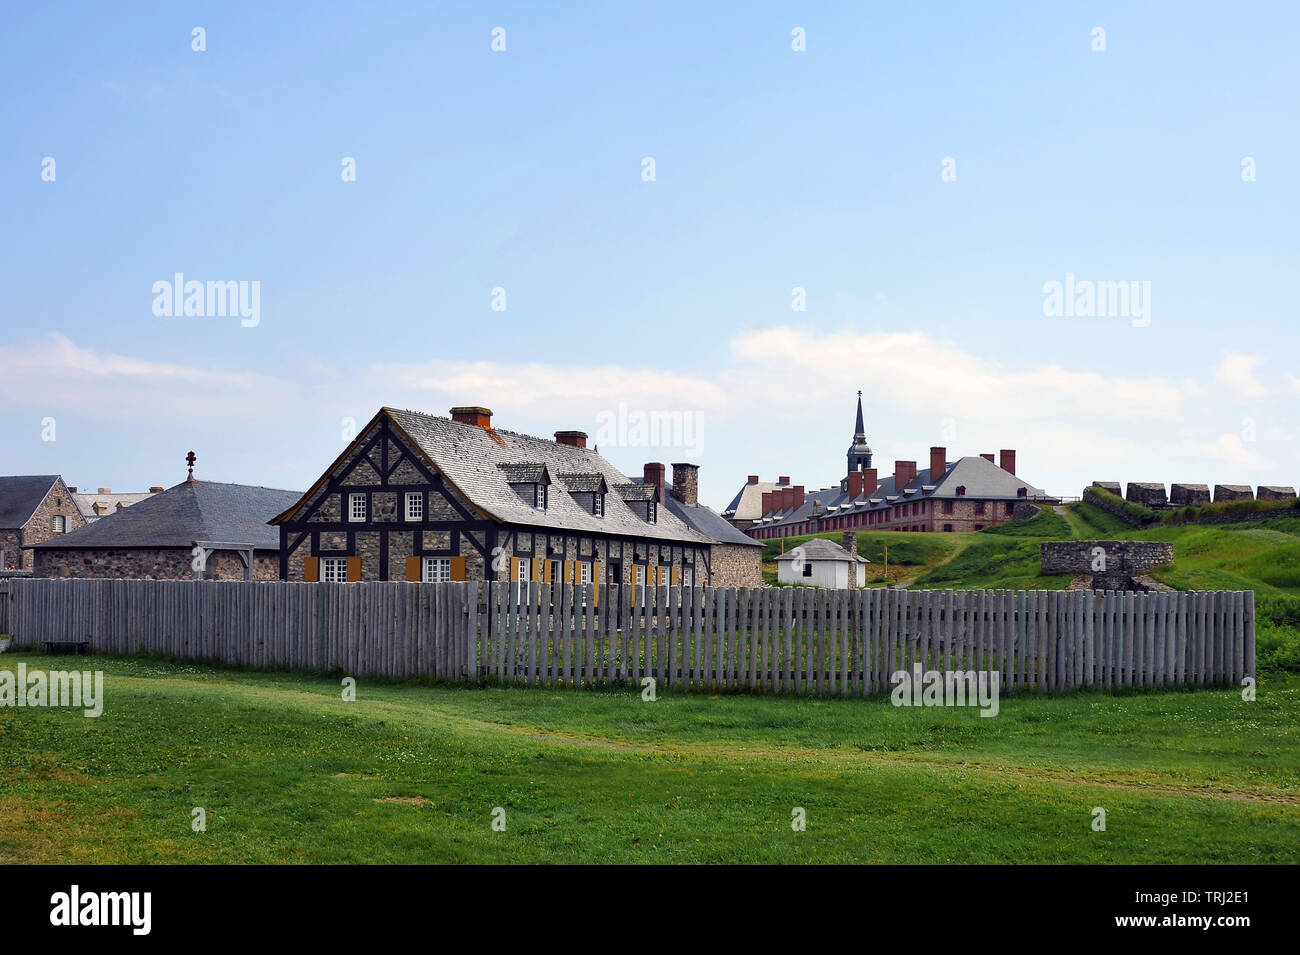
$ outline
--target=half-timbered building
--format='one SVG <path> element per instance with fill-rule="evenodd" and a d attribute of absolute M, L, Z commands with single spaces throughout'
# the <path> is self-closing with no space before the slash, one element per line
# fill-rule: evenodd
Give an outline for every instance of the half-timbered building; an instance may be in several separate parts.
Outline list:
<path fill-rule="evenodd" d="M 383 407 L 301 499 L 270 522 L 280 530 L 280 578 L 313 581 L 415 581 L 498 580 L 589 583 L 595 581 L 633 585 L 711 585 L 714 581 L 713 541 L 666 505 L 663 464 L 648 465 L 641 480 L 632 480 L 589 447 L 583 432 L 561 431 L 551 440 L 495 429 L 488 408 L 454 407 L 450 418 Z"/>

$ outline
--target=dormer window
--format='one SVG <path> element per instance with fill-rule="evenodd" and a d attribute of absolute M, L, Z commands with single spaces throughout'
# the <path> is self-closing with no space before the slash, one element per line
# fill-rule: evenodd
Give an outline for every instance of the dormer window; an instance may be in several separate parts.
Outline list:
<path fill-rule="evenodd" d="M 648 524 L 656 524 L 658 503 L 657 496 L 657 489 L 654 484 L 636 483 L 618 485 L 615 489 L 622 498 L 626 506 L 639 518 Z"/>
<path fill-rule="evenodd" d="M 511 489 L 525 505 L 541 510 L 547 509 L 549 502 L 549 486 L 552 482 L 544 464 L 512 463 L 498 465 Z"/>
<path fill-rule="evenodd" d="M 956 494 L 959 496 L 965 496 L 966 492 L 966 487 L 964 485 L 956 487 Z"/>
<path fill-rule="evenodd" d="M 567 473 L 557 475 L 558 480 L 576 504 L 588 513 L 596 517 L 603 517 L 605 513 L 605 497 L 609 488 L 600 472 L 585 472 L 583 473 Z"/>

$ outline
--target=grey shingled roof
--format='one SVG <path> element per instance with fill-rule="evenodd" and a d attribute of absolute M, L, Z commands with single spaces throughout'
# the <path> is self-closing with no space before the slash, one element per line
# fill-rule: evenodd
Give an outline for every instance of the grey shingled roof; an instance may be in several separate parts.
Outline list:
<path fill-rule="evenodd" d="M 195 541 L 203 541 L 251 545 L 258 549 L 279 550 L 279 531 L 266 522 L 299 500 L 303 492 L 196 480 L 183 482 L 134 505 L 105 516 L 87 526 L 36 545 L 40 549 L 158 547 L 192 547 Z"/>
<path fill-rule="evenodd" d="M 515 484 L 524 483 L 535 484 L 550 483 L 549 475 L 544 464 L 528 462 L 530 463 L 522 463 L 501 463 L 497 465 L 505 475 L 508 483 Z"/>
<path fill-rule="evenodd" d="M 0 476 L 0 529 L 17 529 L 23 527 L 30 519 L 51 488 L 59 479 L 59 475 L 30 475 L 26 476 Z"/>
<path fill-rule="evenodd" d="M 133 505 L 147 499 L 155 492 L 99 493 L 89 493 L 77 492 L 72 496 L 82 516 L 90 523 L 119 509 L 119 504 L 123 507 Z M 102 513 L 96 513 L 95 504 L 101 505 Z"/>
<path fill-rule="evenodd" d="M 735 520 L 755 520 L 761 516 L 762 504 L 762 494 L 766 492 L 794 486 L 789 484 L 782 485 L 774 482 L 760 482 L 753 484 L 744 484 L 727 506 L 723 509 L 723 513 Z"/>
<path fill-rule="evenodd" d="M 511 488 L 498 464 L 541 463 L 553 474 L 600 474 L 611 489 L 632 485 L 628 478 L 594 450 L 561 444 L 552 440 L 501 430 L 488 431 L 476 425 L 456 422 L 448 418 L 386 407 L 383 411 L 421 449 L 428 459 L 481 511 L 502 523 L 705 544 L 710 540 L 690 527 L 667 508 L 659 508 L 657 524 L 647 524 L 628 508 L 619 492 L 607 496 L 604 517 L 595 517 L 558 486 L 554 485 L 545 511 L 524 504 Z"/>
<path fill-rule="evenodd" d="M 563 473 L 556 475 L 564 488 L 570 492 L 600 492 L 609 490 L 601 474 L 597 472 L 588 472 L 586 473 Z"/>
<path fill-rule="evenodd" d="M 762 547 L 763 543 L 752 538 L 738 530 L 730 523 L 710 508 L 702 504 L 687 505 L 680 501 L 669 492 L 666 507 L 675 515 L 698 532 L 718 543 Z"/>
<path fill-rule="evenodd" d="M 793 560 L 801 556 L 808 560 L 839 560 L 848 562 L 855 560 L 859 563 L 870 563 L 865 558 L 852 554 L 834 542 L 823 538 L 813 538 L 780 555 L 775 559 L 779 562 Z M 796 553 L 801 550 L 802 554 Z"/>

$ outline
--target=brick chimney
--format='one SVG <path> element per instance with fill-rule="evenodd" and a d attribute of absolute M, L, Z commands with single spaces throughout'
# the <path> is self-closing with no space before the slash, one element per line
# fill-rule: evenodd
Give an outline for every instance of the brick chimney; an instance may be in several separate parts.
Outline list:
<path fill-rule="evenodd" d="M 789 476 L 779 476 L 778 481 L 778 485 L 790 485 L 790 480 Z"/>
<path fill-rule="evenodd" d="M 894 472 L 895 486 L 895 492 L 900 491 L 916 475 L 916 462 L 896 460 Z"/>
<path fill-rule="evenodd" d="M 853 471 L 848 474 L 848 495 L 850 500 L 854 500 L 863 494 L 863 473 L 859 471 Z"/>
<path fill-rule="evenodd" d="M 774 509 L 774 501 L 775 493 L 770 491 L 762 493 L 762 507 L 761 514 L 765 516 L 771 513 Z"/>
<path fill-rule="evenodd" d="M 554 433 L 556 443 L 563 445 L 579 448 L 586 448 L 587 433 L 580 431 L 570 430 L 568 431 L 558 431 Z"/>
<path fill-rule="evenodd" d="M 112 493 L 112 489 L 107 487 L 98 487 L 98 493 L 102 495 Z"/>
<path fill-rule="evenodd" d="M 863 475 L 863 494 L 869 496 L 875 492 L 878 485 L 877 472 L 877 468 L 863 468 L 860 473 Z"/>
<path fill-rule="evenodd" d="M 491 424 L 492 410 L 477 406 L 463 406 L 451 408 L 452 420 L 464 424 L 476 425 L 487 430 L 491 430 Z"/>
<path fill-rule="evenodd" d="M 693 505 L 698 504 L 698 474 L 699 466 L 691 463 L 678 463 L 673 463 L 672 492 L 674 497 L 684 504 Z"/>
<path fill-rule="evenodd" d="M 930 484 L 938 484 L 944 474 L 946 467 L 946 447 L 938 446 L 932 446 L 930 449 Z"/>
<path fill-rule="evenodd" d="M 643 475 L 643 483 L 652 484 L 657 488 L 659 502 L 665 501 L 665 475 L 666 469 L 664 464 L 655 462 L 644 464 Z"/>
<path fill-rule="evenodd" d="M 805 490 L 804 486 L 800 485 L 792 488 L 789 492 L 792 498 L 792 502 L 791 506 L 796 509 L 802 506 L 804 502 Z"/>
<path fill-rule="evenodd" d="M 1013 449 L 1002 449 L 1000 452 L 1000 467 L 1013 475 L 1015 474 L 1016 456 L 1016 451 Z"/>
<path fill-rule="evenodd" d="M 151 494 L 161 493 L 165 489 L 161 486 L 152 486 L 148 489 Z"/>
<path fill-rule="evenodd" d="M 750 486 L 759 483 L 759 475 L 748 475 L 747 482 Z"/>
<path fill-rule="evenodd" d="M 994 463 L 995 461 L 994 455 L 991 453 L 981 453 L 980 456 L 991 463 Z"/>

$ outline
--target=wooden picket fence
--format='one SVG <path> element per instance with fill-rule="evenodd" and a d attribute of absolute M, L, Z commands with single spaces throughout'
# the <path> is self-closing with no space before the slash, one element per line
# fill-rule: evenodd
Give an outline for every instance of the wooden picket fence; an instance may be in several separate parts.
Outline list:
<path fill-rule="evenodd" d="M 8 610 L 16 643 L 84 643 L 93 651 L 115 654 L 153 653 L 267 669 L 306 669 L 393 678 L 420 677 L 476 683 L 586 686 L 654 677 L 660 687 L 862 696 L 889 690 L 891 674 L 899 670 L 998 671 L 1002 692 L 1070 690 L 1083 687 L 1235 684 L 1255 671 L 1254 592 L 1117 593 L 1084 591 L 818 590 L 803 588 L 642 588 L 635 597 L 627 587 L 537 583 L 347 583 L 22 579 L 9 581 Z"/>

